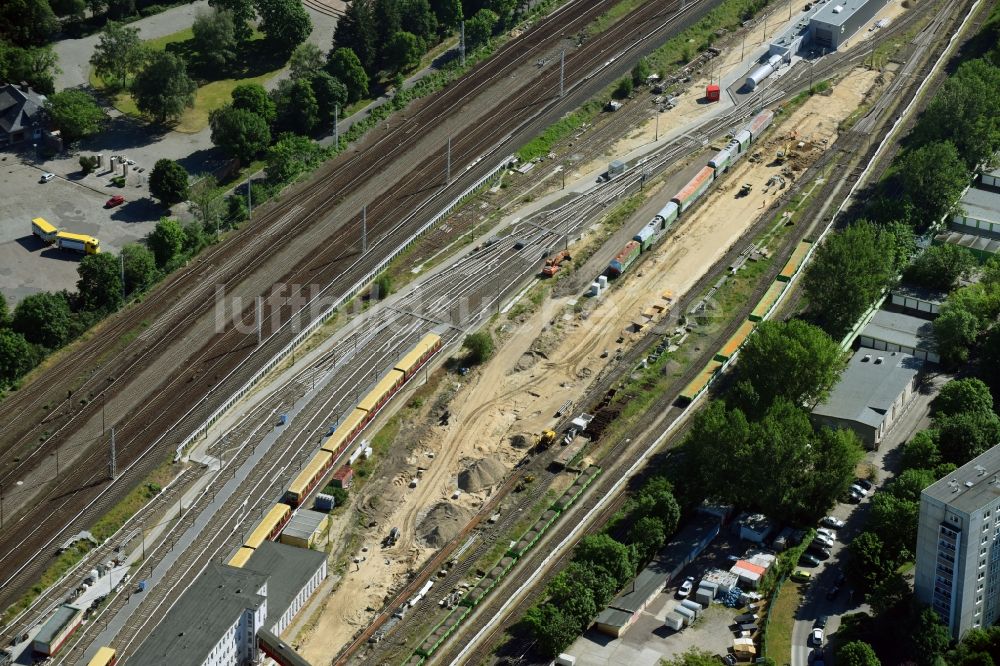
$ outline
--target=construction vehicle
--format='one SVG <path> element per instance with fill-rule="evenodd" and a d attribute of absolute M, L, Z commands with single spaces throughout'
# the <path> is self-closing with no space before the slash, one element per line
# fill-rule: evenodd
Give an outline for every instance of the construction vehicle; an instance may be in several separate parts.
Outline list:
<path fill-rule="evenodd" d="M 556 432 L 552 430 L 544 430 L 541 435 L 538 442 L 538 448 L 541 450 L 547 449 L 555 440 L 557 436 Z"/>
<path fill-rule="evenodd" d="M 738 198 L 744 197 L 748 195 L 752 190 L 752 184 L 748 183 L 744 183 L 738 192 L 736 196 Z"/>
<path fill-rule="evenodd" d="M 786 159 L 790 156 L 790 144 L 786 143 L 783 147 L 776 152 L 776 158 L 775 163 L 779 165 L 783 164 Z"/>
<path fill-rule="evenodd" d="M 571 254 L 566 250 L 562 250 L 546 260 L 545 264 L 541 271 L 543 276 L 548 277 L 554 276 L 560 269 L 563 262 L 571 259 Z"/>

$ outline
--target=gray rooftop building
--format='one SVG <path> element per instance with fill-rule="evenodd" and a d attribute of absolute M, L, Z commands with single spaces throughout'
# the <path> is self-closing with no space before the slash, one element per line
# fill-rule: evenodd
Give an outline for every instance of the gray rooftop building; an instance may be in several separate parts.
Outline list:
<path fill-rule="evenodd" d="M 45 96 L 33 91 L 26 85 L 19 86 L 11 85 L 0 85 L 0 146 L 19 143 L 26 140 L 31 141 L 41 139 L 43 132 L 43 108 L 46 100 Z"/>
<path fill-rule="evenodd" d="M 809 30 L 812 44 L 814 48 L 834 50 L 861 28 L 874 19 L 875 15 L 885 6 L 887 0 L 829 0 L 810 20 Z"/>
<path fill-rule="evenodd" d="M 826 400 L 812 410 L 812 419 L 817 423 L 835 428 L 845 428 L 854 431 L 869 448 L 876 448 L 915 393 L 916 380 L 923 362 L 913 356 L 899 352 L 882 352 L 862 347 L 853 356 Z"/>
<path fill-rule="evenodd" d="M 953 638 L 958 639 L 970 629 L 991 626 L 1000 618 L 1000 445 L 994 447 L 923 490 L 921 497 L 916 555 L 915 594 L 918 600 L 931 606 L 948 626 Z"/>
<path fill-rule="evenodd" d="M 902 313 L 879 310 L 861 332 L 858 339 L 861 347 L 883 352 L 900 352 L 914 356 L 919 359 L 935 363 L 940 362 L 940 356 L 936 348 L 933 335 L 933 324 L 925 319 Z"/>
<path fill-rule="evenodd" d="M 951 224 L 952 229 L 961 233 L 969 233 L 989 238 L 996 239 L 1000 238 L 1000 193 L 988 189 L 970 188 L 963 195 L 958 203 L 958 208 L 952 217 Z"/>
<path fill-rule="evenodd" d="M 894 310 L 916 315 L 925 318 L 934 318 L 939 314 L 941 305 L 947 300 L 948 292 L 909 285 L 898 285 L 892 289 L 890 297 L 886 307 L 890 307 Z"/>
<path fill-rule="evenodd" d="M 268 603 L 270 611 L 266 623 L 267 628 L 279 636 L 287 628 L 291 621 L 327 576 L 326 554 L 305 548 L 289 546 L 269 541 L 265 541 L 257 548 L 244 567 L 249 570 L 260 572 L 268 576 Z"/>

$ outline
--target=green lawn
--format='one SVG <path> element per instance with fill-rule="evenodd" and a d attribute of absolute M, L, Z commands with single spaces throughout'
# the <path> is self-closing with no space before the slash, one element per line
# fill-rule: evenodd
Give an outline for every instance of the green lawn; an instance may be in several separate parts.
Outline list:
<path fill-rule="evenodd" d="M 279 72 L 283 65 L 272 67 L 264 66 L 265 60 L 249 65 L 251 73 L 243 77 L 222 79 L 210 81 L 199 81 L 199 86 L 195 94 L 194 106 L 186 110 L 173 129 L 186 133 L 196 133 L 207 127 L 210 112 L 223 106 L 230 101 L 232 89 L 240 84 L 253 83 L 265 84 Z M 191 27 L 174 33 L 144 42 L 152 51 L 162 51 L 170 44 L 187 42 L 194 37 Z M 131 95 L 127 92 L 119 92 L 114 96 L 113 103 L 114 107 L 125 115 L 140 118 L 140 114 Z M 104 89 L 108 86 L 92 69 L 89 78 L 91 85 L 96 89 Z M 251 43 L 263 38 L 262 34 L 255 31 Z M 192 77 L 198 80 L 197 73 L 189 69 Z M 253 45 L 248 48 L 253 52 Z"/>
<path fill-rule="evenodd" d="M 795 620 L 795 613 L 801 597 L 802 587 L 797 583 L 788 578 L 784 583 L 769 608 L 766 641 L 766 657 L 772 658 L 778 666 L 782 666 L 790 663 L 792 646 L 792 633 Z"/>

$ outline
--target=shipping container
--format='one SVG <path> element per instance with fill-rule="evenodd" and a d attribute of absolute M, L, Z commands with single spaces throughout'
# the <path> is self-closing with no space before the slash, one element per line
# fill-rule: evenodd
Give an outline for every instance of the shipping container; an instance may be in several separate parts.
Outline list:
<path fill-rule="evenodd" d="M 661 229 L 666 230 L 677 220 L 679 210 L 678 206 L 674 201 L 670 201 L 660 210 L 656 217 L 660 222 Z"/>
<path fill-rule="evenodd" d="M 747 151 L 752 141 L 752 137 L 750 131 L 747 129 L 743 129 L 736 134 L 733 140 L 739 144 L 741 154 Z"/>
<path fill-rule="evenodd" d="M 51 244 L 55 242 L 58 229 L 43 218 L 39 217 L 32 219 L 31 225 L 33 234 L 37 236 L 47 244 Z"/>
<path fill-rule="evenodd" d="M 667 614 L 664 620 L 664 626 L 678 632 L 683 629 L 684 623 L 683 618 L 677 614 L 672 612 Z"/>
<path fill-rule="evenodd" d="M 705 165 L 672 200 L 679 206 L 679 211 L 683 213 L 707 190 L 714 180 L 715 176 L 715 170 L 711 167 Z"/>
<path fill-rule="evenodd" d="M 761 135 L 771 124 L 773 120 L 774 114 L 771 110 L 765 110 L 753 118 L 747 128 L 751 135 L 753 142 L 759 141 Z"/>
<path fill-rule="evenodd" d="M 60 231 L 56 233 L 55 239 L 57 246 L 61 249 L 65 249 L 87 254 L 98 254 L 100 251 L 100 244 L 98 239 L 87 235 L 69 233 Z"/>
<path fill-rule="evenodd" d="M 640 244 L 641 251 L 647 251 L 652 246 L 658 226 L 654 224 L 648 224 L 638 231 L 632 240 Z"/>
<path fill-rule="evenodd" d="M 353 479 L 353 468 L 346 465 L 337 470 L 331 477 L 331 484 L 332 486 L 346 489 L 350 487 Z"/>
<path fill-rule="evenodd" d="M 640 254 L 641 250 L 639 243 L 630 240 L 609 264 L 609 272 L 612 277 L 617 277 L 624 273 L 632 264 Z"/>
<path fill-rule="evenodd" d="M 42 627 L 33 640 L 32 647 L 35 652 L 47 656 L 54 656 L 82 623 L 84 612 L 80 609 L 67 605 L 62 605 L 57 608 L 55 612 Z"/>
<path fill-rule="evenodd" d="M 726 147 L 725 149 L 721 150 L 709 160 L 708 165 L 716 170 L 716 177 L 720 176 L 722 172 L 724 172 L 733 161 L 733 153 Z"/>

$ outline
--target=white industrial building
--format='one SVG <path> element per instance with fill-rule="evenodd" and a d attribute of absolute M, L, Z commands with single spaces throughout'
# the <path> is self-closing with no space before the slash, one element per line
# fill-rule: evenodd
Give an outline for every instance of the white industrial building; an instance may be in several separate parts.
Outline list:
<path fill-rule="evenodd" d="M 935 318 L 940 312 L 940 308 L 947 298 L 947 292 L 906 285 L 900 285 L 892 289 L 887 306 L 896 311 L 931 319 Z"/>
<path fill-rule="evenodd" d="M 876 15 L 886 4 L 886 0 L 829 0 L 810 20 L 809 31 L 812 48 L 834 50 L 860 29 L 873 20 Z"/>
<path fill-rule="evenodd" d="M 915 596 L 919 602 L 930 605 L 948 627 L 953 638 L 960 639 L 969 629 L 991 627 L 1000 617 L 1000 445 L 994 447 L 925 489 L 921 495 L 916 555 Z"/>
<path fill-rule="evenodd" d="M 867 348 L 861 348 L 855 353 L 827 398 L 813 409 L 811 416 L 814 422 L 834 428 L 850 429 L 870 448 L 875 449 L 915 394 L 917 378 L 922 362 L 910 355 L 899 352 L 882 352 Z"/>

